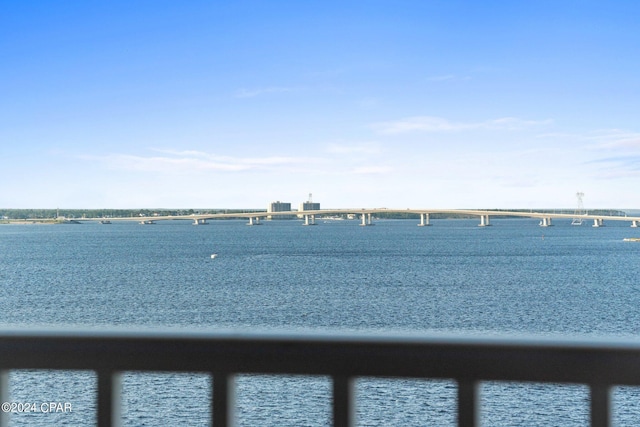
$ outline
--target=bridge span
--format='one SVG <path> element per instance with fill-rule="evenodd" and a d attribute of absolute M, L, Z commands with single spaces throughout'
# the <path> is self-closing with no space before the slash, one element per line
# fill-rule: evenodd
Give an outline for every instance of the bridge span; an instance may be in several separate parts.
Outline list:
<path fill-rule="evenodd" d="M 301 211 L 269 212 L 264 211 L 258 212 L 246 212 L 168 216 L 149 216 L 141 217 L 109 218 L 110 221 L 135 221 L 148 224 L 155 221 L 172 220 L 188 220 L 193 221 L 194 225 L 205 224 L 208 220 L 223 219 L 248 219 L 248 225 L 257 225 L 261 224 L 260 220 L 280 216 L 289 217 L 295 215 L 299 216 L 304 220 L 303 225 L 314 225 L 317 218 L 340 215 L 349 215 L 358 216 L 361 221 L 360 225 L 364 226 L 373 225 L 373 217 L 377 214 L 413 214 L 419 216 L 420 220 L 417 226 L 427 226 L 432 225 L 430 215 L 435 214 L 471 216 L 479 217 L 479 226 L 491 226 L 491 217 L 522 217 L 538 219 L 540 226 L 545 227 L 552 226 L 555 219 L 579 220 L 592 223 L 592 227 L 601 227 L 605 225 L 605 221 L 624 221 L 629 222 L 631 227 L 638 227 L 640 223 L 640 217 L 634 217 L 592 214 L 579 215 L 562 213 L 534 212 L 473 209 L 416 209 L 362 208 L 342 209 L 328 209 Z M 106 218 L 82 218 L 81 221 L 104 221 Z"/>

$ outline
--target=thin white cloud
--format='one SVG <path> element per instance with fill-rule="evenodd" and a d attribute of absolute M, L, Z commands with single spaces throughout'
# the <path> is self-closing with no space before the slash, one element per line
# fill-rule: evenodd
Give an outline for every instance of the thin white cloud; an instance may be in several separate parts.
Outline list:
<path fill-rule="evenodd" d="M 98 161 L 103 162 L 108 168 L 135 171 L 174 173 L 179 172 L 211 171 L 238 172 L 252 170 L 275 170 L 283 168 L 288 169 L 308 166 L 312 164 L 321 163 L 323 159 L 313 158 L 278 156 L 240 158 L 228 156 L 220 156 L 198 151 L 154 150 L 163 152 L 166 156 L 140 156 L 125 154 L 115 154 L 103 156 L 77 156 L 83 160 Z"/>
<path fill-rule="evenodd" d="M 314 163 L 321 160 L 317 158 L 303 157 L 281 156 L 255 157 L 245 157 L 247 158 L 228 156 L 223 156 L 207 152 L 192 150 L 182 150 L 182 151 L 167 149 L 152 149 L 154 151 L 173 156 L 188 158 L 198 158 L 213 162 L 244 165 L 271 165 L 284 164 L 307 163 Z"/>
<path fill-rule="evenodd" d="M 640 177 L 640 155 L 624 155 L 618 156 L 600 158 L 586 163 L 599 166 L 598 171 L 599 178 L 612 179 L 631 177 Z"/>
<path fill-rule="evenodd" d="M 471 130 L 517 130 L 551 123 L 550 120 L 535 121 L 533 120 L 525 120 L 513 117 L 506 117 L 480 122 L 454 122 L 440 117 L 428 116 L 414 116 L 398 120 L 378 123 L 373 125 L 374 129 L 383 134 L 397 134 L 411 132 L 455 132 Z"/>
<path fill-rule="evenodd" d="M 379 144 L 374 142 L 362 142 L 360 143 L 330 144 L 322 155 L 316 157 L 292 156 L 236 157 L 195 150 L 153 149 L 153 155 L 112 154 L 103 156 L 85 155 L 76 157 L 88 161 L 101 163 L 108 169 L 115 170 L 152 173 L 163 175 L 185 175 L 217 172 L 222 173 L 240 174 L 249 172 L 294 174 L 298 176 L 311 176 L 378 175 L 393 172 L 394 168 L 380 163 L 378 158 L 381 151 Z"/>
<path fill-rule="evenodd" d="M 215 170 L 220 171 L 238 171 L 250 169 L 249 165 L 236 164 L 216 162 L 189 157 L 173 157 L 151 156 L 147 157 L 123 154 L 115 154 L 104 156 L 79 156 L 80 159 L 103 162 L 108 168 L 133 171 L 156 172 L 178 172 Z"/>
<path fill-rule="evenodd" d="M 596 142 L 593 148 L 600 149 L 610 149 L 635 150 L 640 149 L 640 133 L 635 132 L 631 132 L 615 129 L 612 130 L 600 131 L 596 134 L 588 137 L 588 139 Z"/>
<path fill-rule="evenodd" d="M 595 131 L 582 133 L 552 133 L 539 136 L 555 141 L 556 146 L 564 146 L 566 150 L 563 156 L 559 156 L 556 152 L 555 157 L 575 158 L 580 165 L 587 167 L 586 173 L 597 179 L 608 179 L 612 180 L 619 179 L 636 178 L 640 177 L 640 133 L 626 130 L 614 129 L 603 129 Z M 572 147 L 573 151 L 569 151 L 567 147 Z"/>

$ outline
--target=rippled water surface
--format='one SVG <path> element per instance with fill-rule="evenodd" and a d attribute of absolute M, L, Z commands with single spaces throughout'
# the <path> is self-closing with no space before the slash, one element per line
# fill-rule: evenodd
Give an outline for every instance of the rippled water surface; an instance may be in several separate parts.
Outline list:
<path fill-rule="evenodd" d="M 417 221 L 378 221 L 374 227 L 360 227 L 357 221 L 333 221 L 306 228 L 298 221 L 274 221 L 248 228 L 243 221 L 218 221 L 206 226 L 193 226 L 186 222 L 160 222 L 152 227 L 129 223 L 65 225 L 0 225 L 0 324 L 6 327 L 29 325 L 82 326 L 161 326 L 341 331 L 446 331 L 472 333 L 584 334 L 639 336 L 640 321 L 640 243 L 622 241 L 624 237 L 639 237 L 640 232 L 625 222 L 609 222 L 604 228 L 577 227 L 558 221 L 554 227 L 540 228 L 535 220 L 494 220 L 491 227 L 477 227 L 477 220 L 435 220 L 432 227 L 416 227 Z M 238 379 L 237 416 L 240 426 L 325 426 L 330 418 L 330 383 L 327 378 L 242 376 Z M 357 423 L 364 426 L 454 425 L 456 384 L 448 381 L 385 380 L 359 379 Z M 205 376 L 172 374 L 154 375 L 126 374 L 124 380 L 124 425 L 208 425 L 210 386 Z M 527 385 L 483 384 L 482 421 L 486 426 L 529 425 L 584 425 L 588 418 L 588 392 L 583 386 Z M 70 401 L 75 406 L 72 414 L 15 414 L 12 425 L 93 425 L 95 378 L 90 372 L 51 373 L 13 372 L 11 378 L 12 399 Z M 615 418 L 619 425 L 640 425 L 640 406 L 637 389 L 618 389 Z"/>

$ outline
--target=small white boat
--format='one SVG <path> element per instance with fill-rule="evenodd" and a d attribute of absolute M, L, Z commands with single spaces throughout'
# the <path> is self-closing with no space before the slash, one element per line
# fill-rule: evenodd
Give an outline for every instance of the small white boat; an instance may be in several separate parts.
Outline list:
<path fill-rule="evenodd" d="M 219 254 L 214 254 L 216 253 L 210 255 L 211 259 L 215 259 L 218 255 Z"/>
<path fill-rule="evenodd" d="M 640 238 L 624 238 L 623 241 L 640 242 Z"/>

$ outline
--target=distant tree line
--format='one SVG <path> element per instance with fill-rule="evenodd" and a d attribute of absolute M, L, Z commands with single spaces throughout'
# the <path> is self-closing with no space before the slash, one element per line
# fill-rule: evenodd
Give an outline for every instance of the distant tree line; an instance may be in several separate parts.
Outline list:
<path fill-rule="evenodd" d="M 26 219 L 56 219 L 57 217 L 72 218 L 118 218 L 144 216 L 148 217 L 153 216 L 176 216 L 200 214 L 238 213 L 243 212 L 261 212 L 265 209 L 250 209 L 246 210 L 236 209 L 64 209 L 0 209 L 0 219 L 11 219 L 15 220 Z"/>

